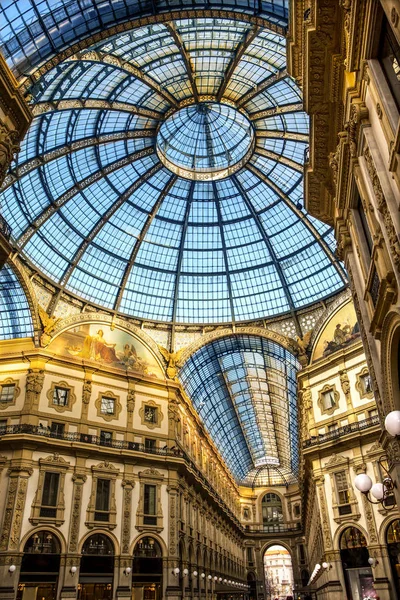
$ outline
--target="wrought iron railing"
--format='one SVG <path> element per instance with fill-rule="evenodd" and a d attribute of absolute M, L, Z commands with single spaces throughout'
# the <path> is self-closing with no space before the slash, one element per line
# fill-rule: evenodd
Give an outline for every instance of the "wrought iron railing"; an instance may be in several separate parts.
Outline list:
<path fill-rule="evenodd" d="M 252 526 L 245 526 L 245 533 L 253 533 L 251 534 L 257 533 L 261 534 L 264 533 L 268 534 L 275 533 L 273 534 L 280 533 L 287 533 L 298 532 L 301 528 L 301 522 L 290 526 L 284 524 L 264 525 L 256 527 Z"/>
<path fill-rule="evenodd" d="M 0 231 L 8 241 L 11 237 L 12 232 L 11 228 L 3 216 L 0 213 Z"/>
<path fill-rule="evenodd" d="M 377 425 L 380 423 L 378 414 L 366 419 L 345 425 L 337 428 L 324 434 L 317 435 L 303 441 L 303 448 L 306 448 L 320 444 L 328 441 L 335 440 L 345 435 L 361 431 L 373 426 Z"/>

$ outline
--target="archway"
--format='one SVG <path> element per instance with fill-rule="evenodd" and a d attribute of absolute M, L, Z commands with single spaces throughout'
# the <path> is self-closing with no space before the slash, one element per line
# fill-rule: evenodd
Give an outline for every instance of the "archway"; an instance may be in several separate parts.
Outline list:
<path fill-rule="evenodd" d="M 113 543 L 108 536 L 101 533 L 96 533 L 87 538 L 82 547 L 82 555 L 80 565 L 80 570 L 78 590 L 78 600 L 111 600 L 113 595 L 114 557 L 115 552 Z"/>
<path fill-rule="evenodd" d="M 278 494 L 270 492 L 263 496 L 261 505 L 262 513 L 263 531 L 279 531 L 283 526 L 283 511 L 281 498 Z"/>
<path fill-rule="evenodd" d="M 162 577 L 163 569 L 162 550 L 160 545 L 154 537 L 147 536 L 140 539 L 136 544 L 133 552 L 132 575 L 132 598 L 135 600 L 161 600 L 162 596 Z"/>
<path fill-rule="evenodd" d="M 368 562 L 369 554 L 367 546 L 367 540 L 361 531 L 355 527 L 348 527 L 342 533 L 340 539 L 340 552 L 345 581 L 348 600 L 357 600 L 361 598 L 367 597 L 371 599 L 377 597 L 374 587 L 372 570 Z"/>
<path fill-rule="evenodd" d="M 393 581 L 396 589 L 397 595 L 400 599 L 400 519 L 391 522 L 386 531 L 386 540 L 391 567 L 392 571 Z"/>
<path fill-rule="evenodd" d="M 248 594 L 249 600 L 255 600 L 257 597 L 257 592 L 256 588 L 257 586 L 256 577 L 254 573 L 250 571 L 247 575 L 248 590 L 249 590 Z"/>
<path fill-rule="evenodd" d="M 275 544 L 268 547 L 265 552 L 263 560 L 264 568 L 265 594 L 264 596 L 265 600 L 275 600 L 275 598 L 289 598 L 293 596 L 293 589 L 294 581 L 292 559 L 289 551 L 283 546 L 279 544 Z"/>
<path fill-rule="evenodd" d="M 57 596 L 57 591 L 58 577 L 60 566 L 60 557 L 61 547 L 59 539 L 50 531 L 46 530 L 38 531 L 31 535 L 24 546 L 18 590 L 17 596 L 17 600 L 55 600 Z"/>

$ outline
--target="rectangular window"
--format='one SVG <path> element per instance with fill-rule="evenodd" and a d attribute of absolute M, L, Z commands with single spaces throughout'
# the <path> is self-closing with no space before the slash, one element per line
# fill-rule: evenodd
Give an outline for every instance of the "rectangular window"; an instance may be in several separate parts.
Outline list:
<path fill-rule="evenodd" d="M 7 421 L 6 419 L 4 420 L 0 420 L 0 435 L 4 433 L 7 427 Z"/>
<path fill-rule="evenodd" d="M 53 396 L 53 403 L 54 405 L 63 406 L 68 406 L 69 400 L 69 394 L 70 390 L 66 388 L 59 387 L 55 387 L 54 389 Z"/>
<path fill-rule="evenodd" d="M 343 515 L 351 513 L 350 497 L 349 492 L 347 479 L 345 470 L 335 473 L 335 479 L 337 495 L 337 500 L 339 507 L 339 514 Z"/>
<path fill-rule="evenodd" d="M 146 422 L 153 423 L 157 423 L 157 408 L 152 406 L 145 406 L 144 411 L 144 419 Z"/>
<path fill-rule="evenodd" d="M 144 516 L 143 523 L 149 525 L 157 525 L 156 508 L 156 486 L 144 484 Z"/>
<path fill-rule="evenodd" d="M 322 394 L 322 402 L 323 408 L 324 410 L 328 410 L 336 405 L 335 404 L 334 390 L 332 389 L 327 391 Z"/>
<path fill-rule="evenodd" d="M 371 255 L 373 247 L 373 242 L 370 229 L 361 199 L 361 198 L 358 194 L 358 201 L 357 206 L 364 238 L 368 248 L 369 254 Z"/>
<path fill-rule="evenodd" d="M 111 446 L 112 442 L 112 432 L 103 430 L 102 430 L 100 432 L 100 444 L 106 446 Z"/>
<path fill-rule="evenodd" d="M 372 383 L 371 376 L 368 374 L 364 374 L 366 375 L 362 375 L 360 379 L 362 388 L 364 394 L 367 394 L 372 392 Z"/>
<path fill-rule="evenodd" d="M 379 46 L 379 60 L 395 102 L 399 111 L 400 111 L 400 47 L 395 35 L 386 17 L 384 15 L 382 25 L 381 36 Z"/>
<path fill-rule="evenodd" d="M 145 438 L 145 449 L 149 451 L 155 450 L 156 448 L 156 441 L 155 439 Z"/>
<path fill-rule="evenodd" d="M 248 563 L 252 563 L 253 561 L 253 549 L 251 547 L 247 547 L 247 559 Z"/>
<path fill-rule="evenodd" d="M 102 396 L 101 401 L 101 409 L 100 411 L 102 414 L 113 415 L 115 414 L 115 399 L 113 398 Z"/>
<path fill-rule="evenodd" d="M 372 418 L 378 416 L 378 410 L 376 409 L 372 409 L 368 411 L 368 418 Z"/>
<path fill-rule="evenodd" d="M 333 423 L 333 424 L 328 425 L 328 432 L 332 432 L 336 431 L 338 427 L 337 423 Z"/>
<path fill-rule="evenodd" d="M 98 479 L 97 482 L 96 496 L 95 511 L 95 520 L 100 521 L 109 521 L 109 504 L 110 498 L 111 480 L 107 479 Z"/>
<path fill-rule="evenodd" d="M 62 438 L 63 435 L 65 430 L 65 423 L 53 422 L 51 424 L 50 430 L 52 438 L 53 437 L 58 437 Z"/>
<path fill-rule="evenodd" d="M 57 504 L 60 475 L 59 473 L 50 472 L 46 472 L 44 479 L 40 515 L 41 517 L 54 518 L 56 517 L 56 508 Z"/>
<path fill-rule="evenodd" d="M 1 386 L 0 399 L 0 403 L 12 403 L 14 399 L 15 389 L 15 384 L 6 384 Z"/>

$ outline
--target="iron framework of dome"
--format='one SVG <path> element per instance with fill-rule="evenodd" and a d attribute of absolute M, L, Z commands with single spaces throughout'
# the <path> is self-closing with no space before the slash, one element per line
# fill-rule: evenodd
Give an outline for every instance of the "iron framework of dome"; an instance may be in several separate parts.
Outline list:
<path fill-rule="evenodd" d="M 332 231 L 308 215 L 303 206 L 303 164 L 308 141 L 308 119 L 303 112 L 299 89 L 285 71 L 285 38 L 268 28 L 243 20 L 218 16 L 165 21 L 127 30 L 81 50 L 46 71 L 30 88 L 34 119 L 15 166 L 7 178 L 1 198 L 3 214 L 11 226 L 15 244 L 22 257 L 53 282 L 56 287 L 100 307 L 140 319 L 179 323 L 217 323 L 246 321 L 295 312 L 337 292 L 346 285 L 346 276 L 335 256 Z M 183 153 L 189 148 L 187 134 L 180 138 L 168 129 L 166 142 L 163 132 L 178 114 L 185 127 L 185 116 L 203 106 L 232 113 L 228 132 L 204 124 L 204 149 L 191 161 L 197 174 L 201 171 L 199 155 L 234 166 L 227 177 L 217 179 L 209 173 L 219 165 L 208 164 L 199 178 L 174 170 L 159 158 L 160 151 Z M 51 51 L 36 52 L 36 42 L 32 41 L 31 51 L 14 52 L 14 70 L 38 61 Z M 12 48 L 10 16 L 18 10 L 18 3 L 9 3 L 7 23 L 2 30 L 3 48 L 9 55 Z M 282 2 L 270 3 L 269 19 L 284 28 L 285 8 Z M 74 3 L 44 2 L 55 13 Z M 244 138 L 240 123 L 250 123 Z M 24 37 L 19 33 L 13 42 L 18 46 Z"/>

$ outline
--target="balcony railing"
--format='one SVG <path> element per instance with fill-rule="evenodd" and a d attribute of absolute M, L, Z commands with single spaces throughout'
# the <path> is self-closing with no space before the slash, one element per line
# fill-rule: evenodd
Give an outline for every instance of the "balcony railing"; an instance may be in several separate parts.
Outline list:
<path fill-rule="evenodd" d="M 327 441 L 336 440 L 345 435 L 361 431 L 367 429 L 380 423 L 379 416 L 375 415 L 366 419 L 345 425 L 337 428 L 324 434 L 320 434 L 303 441 L 303 448 L 307 448 L 327 442 Z"/>
<path fill-rule="evenodd" d="M 218 501 L 225 511 L 241 530 L 243 528 L 240 522 L 216 490 L 210 483 L 197 466 L 184 451 L 176 446 L 160 448 L 150 448 L 141 443 L 122 440 L 106 440 L 99 436 L 89 434 L 64 432 L 55 432 L 47 427 L 28 424 L 16 424 L 4 427 L 0 425 L 0 437 L 7 435 L 19 435 L 17 434 L 31 435 L 62 440 L 69 442 L 75 442 L 111 448 L 129 450 L 147 454 L 182 458 L 190 469 L 202 483 L 203 487 L 207 489 L 213 497 L 218 497 Z"/>
<path fill-rule="evenodd" d="M 267 533 L 265 534 L 287 533 L 298 532 L 301 528 L 301 524 L 300 522 L 296 524 L 291 526 L 286 526 L 285 524 L 281 524 L 256 526 L 255 527 L 251 526 L 246 526 L 245 531 L 247 533 L 252 533 L 252 534 L 256 533 L 260 534 Z"/>
<path fill-rule="evenodd" d="M 99 436 L 74 432 L 70 433 L 65 432 L 61 433 L 52 431 L 50 428 L 26 424 L 17 424 L 5 427 L 0 427 L 0 436 L 7 435 L 23 434 L 38 435 L 38 436 L 63 440 L 70 442 L 78 442 L 103 446 L 119 449 L 126 449 L 141 452 L 148 454 L 153 454 L 165 456 L 174 456 L 185 457 L 184 452 L 178 448 L 147 448 L 144 444 L 122 440 L 105 439 Z"/>
<path fill-rule="evenodd" d="M 7 240 L 10 240 L 12 232 L 10 227 L 7 222 L 1 214 L 0 216 L 0 231 Z"/>

